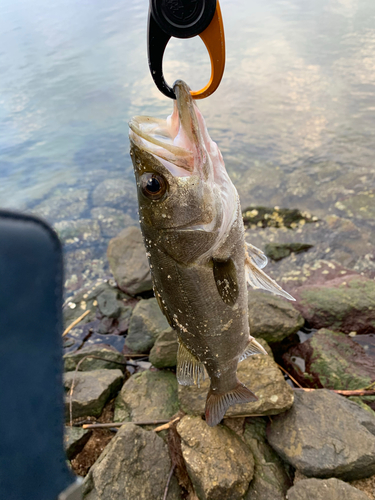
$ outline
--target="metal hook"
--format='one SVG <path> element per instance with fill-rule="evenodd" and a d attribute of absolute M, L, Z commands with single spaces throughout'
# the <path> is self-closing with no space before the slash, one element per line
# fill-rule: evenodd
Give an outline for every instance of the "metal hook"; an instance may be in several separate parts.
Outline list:
<path fill-rule="evenodd" d="M 191 92 L 193 98 L 198 99 L 206 97 L 214 92 L 222 79 L 225 63 L 225 41 L 223 24 L 220 7 L 218 0 L 196 0 L 172 2 L 156 0 L 151 0 L 150 4 L 148 24 L 148 58 L 150 71 L 155 84 L 162 93 L 168 97 L 175 99 L 174 91 L 166 82 L 164 78 L 162 64 L 164 52 L 169 40 L 173 36 L 180 38 L 188 38 L 199 35 L 203 41 L 209 53 L 211 62 L 211 76 L 208 84 L 200 90 Z"/>

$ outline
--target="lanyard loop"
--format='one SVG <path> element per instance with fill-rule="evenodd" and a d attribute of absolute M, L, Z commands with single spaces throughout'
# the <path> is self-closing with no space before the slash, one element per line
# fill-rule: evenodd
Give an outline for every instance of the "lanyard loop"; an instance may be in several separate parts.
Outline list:
<path fill-rule="evenodd" d="M 225 41 L 223 24 L 220 7 L 218 0 L 150 0 L 150 4 L 148 24 L 148 58 L 150 71 L 155 84 L 162 93 L 168 97 L 175 99 L 175 95 L 173 90 L 164 79 L 162 63 L 165 49 L 171 37 L 188 38 L 199 35 L 203 41 L 209 53 L 211 62 L 211 76 L 207 85 L 198 91 L 191 91 L 193 98 L 200 99 L 208 96 L 214 92 L 222 79 L 225 63 Z"/>

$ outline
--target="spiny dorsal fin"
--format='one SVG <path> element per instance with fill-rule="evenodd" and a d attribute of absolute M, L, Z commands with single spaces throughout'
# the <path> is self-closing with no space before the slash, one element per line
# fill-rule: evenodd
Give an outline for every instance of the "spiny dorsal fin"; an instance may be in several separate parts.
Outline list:
<path fill-rule="evenodd" d="M 200 388 L 200 382 L 205 380 L 205 371 L 204 366 L 187 348 L 179 338 L 179 344 L 177 358 L 177 363 L 176 374 L 179 384 L 184 385 L 198 385 Z"/>
<path fill-rule="evenodd" d="M 252 261 L 259 269 L 262 269 L 267 265 L 268 261 L 267 256 L 263 253 L 264 252 L 251 244 L 247 242 L 245 242 L 248 255 Z"/>
<path fill-rule="evenodd" d="M 248 283 L 255 289 L 263 289 L 284 297 L 289 300 L 296 301 L 290 294 L 285 291 L 272 279 L 263 271 L 256 266 L 248 257 L 245 262 L 246 274 L 246 278 Z"/>
<path fill-rule="evenodd" d="M 248 345 L 243 353 L 240 358 L 239 361 L 240 362 L 252 355 L 259 354 L 263 354 L 268 355 L 267 351 L 263 348 L 263 346 L 252 337 L 250 337 L 250 340 Z"/>
<path fill-rule="evenodd" d="M 232 259 L 230 258 L 224 261 L 220 261 L 213 259 L 213 270 L 214 278 L 218 292 L 222 299 L 224 303 L 229 305 L 234 306 L 238 298 L 239 293 L 239 289 L 237 279 L 237 275 L 236 268 Z"/>

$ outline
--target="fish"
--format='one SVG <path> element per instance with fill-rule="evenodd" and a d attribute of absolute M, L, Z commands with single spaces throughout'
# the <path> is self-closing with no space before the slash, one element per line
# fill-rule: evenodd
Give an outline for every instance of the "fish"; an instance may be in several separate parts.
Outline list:
<path fill-rule="evenodd" d="M 152 277 L 155 296 L 170 325 L 177 332 L 178 344 L 176 375 L 180 385 L 199 385 L 207 373 L 210 380 L 210 387 L 206 398 L 205 417 L 208 426 L 215 426 L 222 420 L 229 406 L 256 401 L 258 397 L 237 378 L 237 364 L 253 354 L 267 354 L 266 350 L 249 332 L 247 284 L 255 288 L 264 289 L 291 300 L 295 300 L 263 271 L 268 259 L 261 250 L 245 241 L 243 220 L 238 193 L 227 172 L 218 146 L 209 136 L 204 119 L 191 95 L 188 85 L 180 79 L 174 83 L 175 100 L 172 114 L 165 120 L 142 116 L 133 117 L 129 123 L 130 153 L 136 178 L 140 223 Z"/>

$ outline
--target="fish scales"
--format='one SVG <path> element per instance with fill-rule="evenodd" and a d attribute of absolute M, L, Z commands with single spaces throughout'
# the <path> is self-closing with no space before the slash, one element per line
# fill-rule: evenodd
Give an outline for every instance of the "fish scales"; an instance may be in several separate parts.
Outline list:
<path fill-rule="evenodd" d="M 210 388 L 207 396 L 205 414 L 208 425 L 213 426 L 219 423 L 230 405 L 255 401 L 257 396 L 237 379 L 237 366 L 241 360 L 252 354 L 268 354 L 250 334 L 248 317 L 247 284 L 268 290 L 288 298 L 293 299 L 262 271 L 267 261 L 262 251 L 245 243 L 243 223 L 238 194 L 227 173 L 218 147 L 209 137 L 204 120 L 192 98 L 188 87 L 183 81 L 177 81 L 174 86 L 176 98 L 172 115 L 165 121 L 148 117 L 134 117 L 130 123 L 131 154 L 137 185 L 140 221 L 154 285 L 154 291 L 160 307 L 178 336 L 179 346 L 176 372 L 179 383 L 186 385 L 199 384 L 206 372 L 210 379 Z"/>

